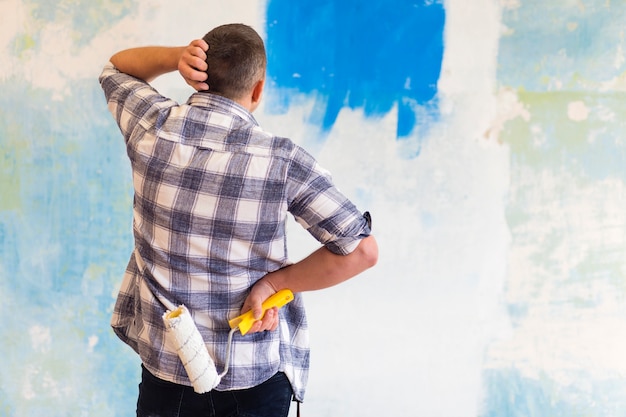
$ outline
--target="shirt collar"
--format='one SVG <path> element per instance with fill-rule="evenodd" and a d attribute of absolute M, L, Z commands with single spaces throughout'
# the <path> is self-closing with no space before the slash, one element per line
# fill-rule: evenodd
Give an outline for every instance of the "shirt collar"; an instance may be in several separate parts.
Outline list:
<path fill-rule="evenodd" d="M 194 94 L 188 99 L 187 104 L 193 106 L 205 107 L 206 108 L 226 113 L 234 114 L 242 119 L 251 123 L 258 127 L 258 123 L 251 113 L 245 108 L 231 99 L 216 94 L 201 92 L 199 92 Z"/>

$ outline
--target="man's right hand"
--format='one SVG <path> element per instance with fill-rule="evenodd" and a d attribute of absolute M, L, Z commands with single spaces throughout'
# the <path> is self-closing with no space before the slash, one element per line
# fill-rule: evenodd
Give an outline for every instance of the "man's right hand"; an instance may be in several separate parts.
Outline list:
<path fill-rule="evenodd" d="M 256 320 L 248 333 L 252 333 L 269 330 L 270 331 L 276 330 L 279 324 L 278 308 L 274 307 L 267 310 L 263 316 L 263 310 L 262 303 L 272 295 L 276 293 L 276 289 L 267 280 L 261 279 L 253 285 L 250 293 L 246 299 L 241 310 L 241 314 L 245 313 L 251 309 Z"/>
<path fill-rule="evenodd" d="M 191 87 L 198 91 L 206 91 L 210 89 L 210 85 L 206 82 L 208 77 L 206 71 L 208 68 L 206 61 L 206 52 L 209 48 L 209 46 L 202 38 L 191 42 L 184 50 L 178 62 L 178 69 L 180 74 Z"/>

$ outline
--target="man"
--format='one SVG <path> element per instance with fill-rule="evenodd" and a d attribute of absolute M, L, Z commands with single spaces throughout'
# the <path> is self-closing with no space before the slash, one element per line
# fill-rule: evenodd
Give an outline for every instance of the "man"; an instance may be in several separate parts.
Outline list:
<path fill-rule="evenodd" d="M 306 152 L 291 141 L 263 131 L 251 114 L 261 101 L 265 77 L 266 57 L 263 41 L 252 28 L 239 24 L 219 26 L 186 47 L 147 47 L 124 50 L 111 57 L 100 78 L 110 109 L 125 139 L 133 173 L 135 248 L 130 258 L 112 318 L 112 326 L 117 335 L 140 355 L 143 367 L 137 409 L 137 416 L 287 416 L 292 395 L 299 403 L 303 398 L 309 366 L 308 333 L 300 292 L 326 288 L 357 275 L 377 262 L 378 252 L 375 239 L 370 234 L 369 216 L 363 214 L 334 186 L 327 172 Z M 188 308 L 218 368 L 223 367 L 229 319 L 251 309 L 258 320 L 247 336 L 235 335 L 230 369 L 211 393 L 196 394 L 176 353 L 164 340 L 163 312 L 182 303 Z M 290 265 L 286 251 L 285 221 L 288 212 L 324 245 L 299 262 Z M 159 94 L 148 83 L 156 77 L 177 70 L 196 91 L 183 106 Z M 295 300 L 280 310 L 271 309 L 261 318 L 261 302 L 284 287 L 295 292 Z"/>

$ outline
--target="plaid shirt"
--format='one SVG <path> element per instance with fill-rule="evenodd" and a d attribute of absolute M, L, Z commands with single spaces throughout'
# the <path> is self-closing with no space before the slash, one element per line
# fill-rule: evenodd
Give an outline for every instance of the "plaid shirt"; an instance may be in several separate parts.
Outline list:
<path fill-rule="evenodd" d="M 191 385 L 174 348 L 164 342 L 163 312 L 184 303 L 189 309 L 220 372 L 225 358 L 229 319 L 238 315 L 251 286 L 266 274 L 288 265 L 285 230 L 285 221 L 288 212 L 320 242 L 333 253 L 345 255 L 354 250 L 361 239 L 370 233 L 367 220 L 333 184 L 329 175 L 308 153 L 288 139 L 274 136 L 262 130 L 249 112 L 235 102 L 213 94 L 195 92 L 183 106 L 161 95 L 147 83 L 120 72 L 109 63 L 99 77 L 111 112 L 118 124 L 125 140 L 132 168 L 134 190 L 133 227 L 135 246 L 120 288 L 111 323 L 116 334 L 139 354 L 145 367 L 159 378 L 185 385 Z M 303 399 L 309 364 L 308 329 L 301 295 L 296 294 L 295 300 L 280 310 L 279 331 L 250 334 L 243 337 L 238 333 L 234 336 L 231 367 L 216 389 L 221 390 L 242 389 L 258 385 L 279 371 L 285 372 L 299 401 Z"/>

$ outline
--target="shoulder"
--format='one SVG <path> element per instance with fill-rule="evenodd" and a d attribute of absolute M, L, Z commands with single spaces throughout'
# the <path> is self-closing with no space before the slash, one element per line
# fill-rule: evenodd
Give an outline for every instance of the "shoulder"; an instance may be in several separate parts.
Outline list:
<path fill-rule="evenodd" d="M 292 139 L 281 136 L 274 136 L 270 134 L 271 140 L 271 147 L 275 156 L 282 158 L 291 166 L 299 166 L 308 167 L 308 169 L 313 169 L 318 166 L 318 164 L 314 156 L 301 146 L 295 143 Z"/>
<path fill-rule="evenodd" d="M 245 129 L 235 129 L 236 132 L 239 133 L 245 142 L 247 150 L 253 153 L 262 154 L 287 161 L 301 158 L 301 154 L 306 152 L 289 138 L 276 135 L 264 129 L 255 122 L 251 123 L 245 123 Z"/>
<path fill-rule="evenodd" d="M 130 95 L 139 95 L 144 99 L 157 98 L 165 99 L 147 82 L 119 71 L 113 64 L 109 62 L 104 67 L 99 77 L 99 81 L 108 101 L 123 101 Z"/>

